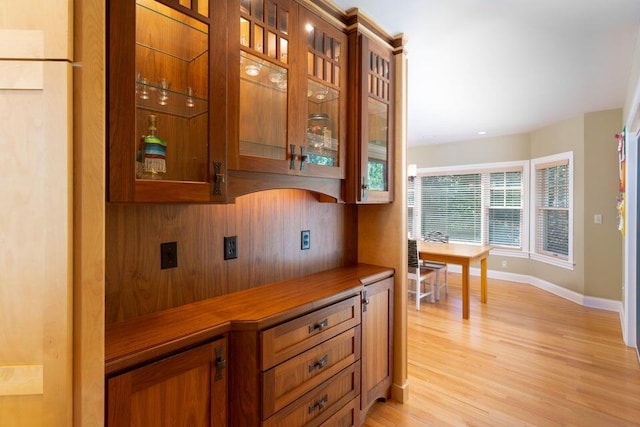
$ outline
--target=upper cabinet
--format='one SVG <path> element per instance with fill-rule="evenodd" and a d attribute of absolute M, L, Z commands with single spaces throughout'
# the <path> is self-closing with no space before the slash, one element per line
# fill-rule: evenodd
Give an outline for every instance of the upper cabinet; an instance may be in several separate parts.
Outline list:
<path fill-rule="evenodd" d="M 354 203 L 388 203 L 393 201 L 393 182 L 394 170 L 393 166 L 394 140 L 394 54 L 391 46 L 362 31 L 356 25 L 349 34 L 351 84 L 349 95 L 352 105 L 350 118 L 349 153 L 350 162 L 346 194 L 347 201 Z"/>
<path fill-rule="evenodd" d="M 108 5 L 108 186 L 109 202 L 228 202 L 241 195 L 270 188 L 302 188 L 330 196 L 332 200 L 366 203 L 392 201 L 393 105 L 393 57 L 391 47 L 363 35 L 358 24 L 347 39 L 347 23 L 334 6 L 320 2 L 299 2 L 295 0 L 109 0 Z"/>
<path fill-rule="evenodd" d="M 302 182 L 305 186 L 311 181 L 299 181 L 303 177 L 343 179 L 345 173 L 346 71 L 346 34 L 293 0 L 230 0 L 229 5 L 229 113 L 228 168 L 235 171 L 257 172 L 296 176 L 290 183 Z"/>
<path fill-rule="evenodd" d="M 224 153 L 225 121 L 216 118 L 225 114 L 224 79 L 220 82 L 220 74 L 225 68 L 219 64 L 220 47 L 214 48 L 212 40 L 225 40 L 224 16 L 209 6 L 209 1 L 162 0 L 110 0 L 109 5 L 108 69 L 109 173 L 109 201 L 160 202 L 185 201 L 208 202 L 220 197 L 221 189 L 217 188 L 215 163 L 211 162 Z"/>

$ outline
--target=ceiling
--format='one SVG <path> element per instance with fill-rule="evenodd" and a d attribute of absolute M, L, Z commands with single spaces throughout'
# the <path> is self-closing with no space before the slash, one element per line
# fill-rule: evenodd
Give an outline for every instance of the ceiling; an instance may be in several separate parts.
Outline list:
<path fill-rule="evenodd" d="M 627 91 L 634 47 L 640 25 L 640 0 L 333 0 L 342 9 L 357 7 L 391 34 L 405 33 L 409 64 L 408 99 L 408 145 L 413 146 L 440 143 L 527 132 L 583 113 L 623 107 Z"/>

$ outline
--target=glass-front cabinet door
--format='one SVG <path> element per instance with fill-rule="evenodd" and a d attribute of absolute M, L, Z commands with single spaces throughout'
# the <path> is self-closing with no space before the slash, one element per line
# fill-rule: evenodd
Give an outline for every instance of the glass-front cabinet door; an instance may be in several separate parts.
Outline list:
<path fill-rule="evenodd" d="M 360 33 L 355 32 L 350 35 L 350 48 L 358 52 L 352 56 L 352 73 L 356 81 L 351 92 L 353 102 L 355 103 L 353 123 L 358 123 L 350 134 L 354 142 L 352 149 L 353 156 L 356 161 L 348 181 L 347 199 L 351 202 L 360 203 L 387 203 L 393 201 L 393 116 L 394 91 L 393 86 L 393 53 L 391 48 L 371 39 Z"/>
<path fill-rule="evenodd" d="M 111 201 L 210 201 L 212 193 L 211 183 L 210 146 L 211 123 L 210 92 L 211 18 L 208 0 L 112 0 L 109 4 L 109 60 L 108 65 L 109 111 L 109 192 Z"/>
<path fill-rule="evenodd" d="M 325 176 L 336 178 L 344 178 L 344 153 L 346 105 L 346 90 L 343 89 L 346 78 L 345 66 L 346 62 L 346 35 L 302 7 L 300 13 L 302 30 L 306 37 L 306 127 L 301 149 L 307 165 L 300 165 L 308 170 L 312 175 Z"/>
<path fill-rule="evenodd" d="M 345 109 L 341 70 L 346 36 L 291 0 L 230 0 L 229 21 L 231 38 L 229 58 L 231 70 L 237 69 L 239 80 L 229 80 L 229 92 L 231 99 L 237 98 L 237 121 L 233 112 L 235 103 L 231 101 L 229 150 L 228 155 L 230 169 L 258 172 L 339 178 L 343 177 L 342 146 Z"/>

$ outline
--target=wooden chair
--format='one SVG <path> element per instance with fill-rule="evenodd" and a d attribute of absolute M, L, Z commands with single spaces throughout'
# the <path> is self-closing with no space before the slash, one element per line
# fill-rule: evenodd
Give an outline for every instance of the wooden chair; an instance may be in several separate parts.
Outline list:
<path fill-rule="evenodd" d="M 415 294 L 416 306 L 416 310 L 420 311 L 420 305 L 422 298 L 430 296 L 431 303 L 435 303 L 434 284 L 433 282 L 435 270 L 427 267 L 421 267 L 418 257 L 417 242 L 410 239 L 408 242 L 408 278 L 410 281 L 409 294 Z M 429 288 L 423 292 L 423 285 Z M 412 289 L 411 283 L 414 284 Z"/>
<path fill-rule="evenodd" d="M 440 293 L 440 288 L 444 285 L 445 290 L 445 294 L 448 294 L 448 272 L 446 263 L 427 260 L 422 260 L 422 266 L 428 268 L 435 270 L 436 278 L 435 288 L 434 289 L 435 299 L 439 301 Z M 432 231 L 425 236 L 423 240 L 431 242 L 448 243 L 450 239 L 448 235 L 439 231 Z M 441 273 L 444 273 L 444 284 L 440 280 Z"/>

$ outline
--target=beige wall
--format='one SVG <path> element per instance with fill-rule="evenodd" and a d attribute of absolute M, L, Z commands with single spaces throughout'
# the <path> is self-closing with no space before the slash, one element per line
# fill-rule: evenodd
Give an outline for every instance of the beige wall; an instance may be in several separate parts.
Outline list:
<path fill-rule="evenodd" d="M 543 263 L 532 261 L 530 275 L 584 295 L 584 237 L 583 233 L 584 211 L 584 116 L 581 115 L 531 132 L 531 158 L 537 158 L 573 150 L 574 182 L 573 243 L 573 257 L 575 266 L 573 271 Z"/>
<path fill-rule="evenodd" d="M 621 109 L 586 114 L 585 118 L 584 211 L 584 227 L 585 295 L 619 300 L 622 296 L 622 262 L 623 258 L 622 235 L 617 229 L 617 212 L 616 207 L 619 181 L 618 176 L 618 162 L 616 133 L 621 131 L 623 118 Z M 602 214 L 602 224 L 594 224 L 594 214 Z"/>
<path fill-rule="evenodd" d="M 408 148 L 407 162 L 417 164 L 419 168 L 525 160 L 570 151 L 574 153 L 574 259 L 575 267 L 573 271 L 543 263 L 519 258 L 490 256 L 488 264 L 490 270 L 531 276 L 587 296 L 616 300 L 621 300 L 622 266 L 621 236 L 615 227 L 617 184 L 617 148 L 613 135 L 620 130 L 622 121 L 622 109 L 617 109 L 586 114 L 538 129 L 530 133 L 452 143 Z M 593 216 L 596 212 L 603 215 L 603 225 L 593 225 Z M 500 267 L 503 260 L 507 261 L 508 268 Z"/>
<path fill-rule="evenodd" d="M 529 159 L 530 134 L 517 134 L 512 135 L 474 140 L 415 147 L 409 147 L 407 152 L 408 164 L 415 163 L 419 168 L 430 167 L 439 167 L 486 163 L 513 161 Z"/>

